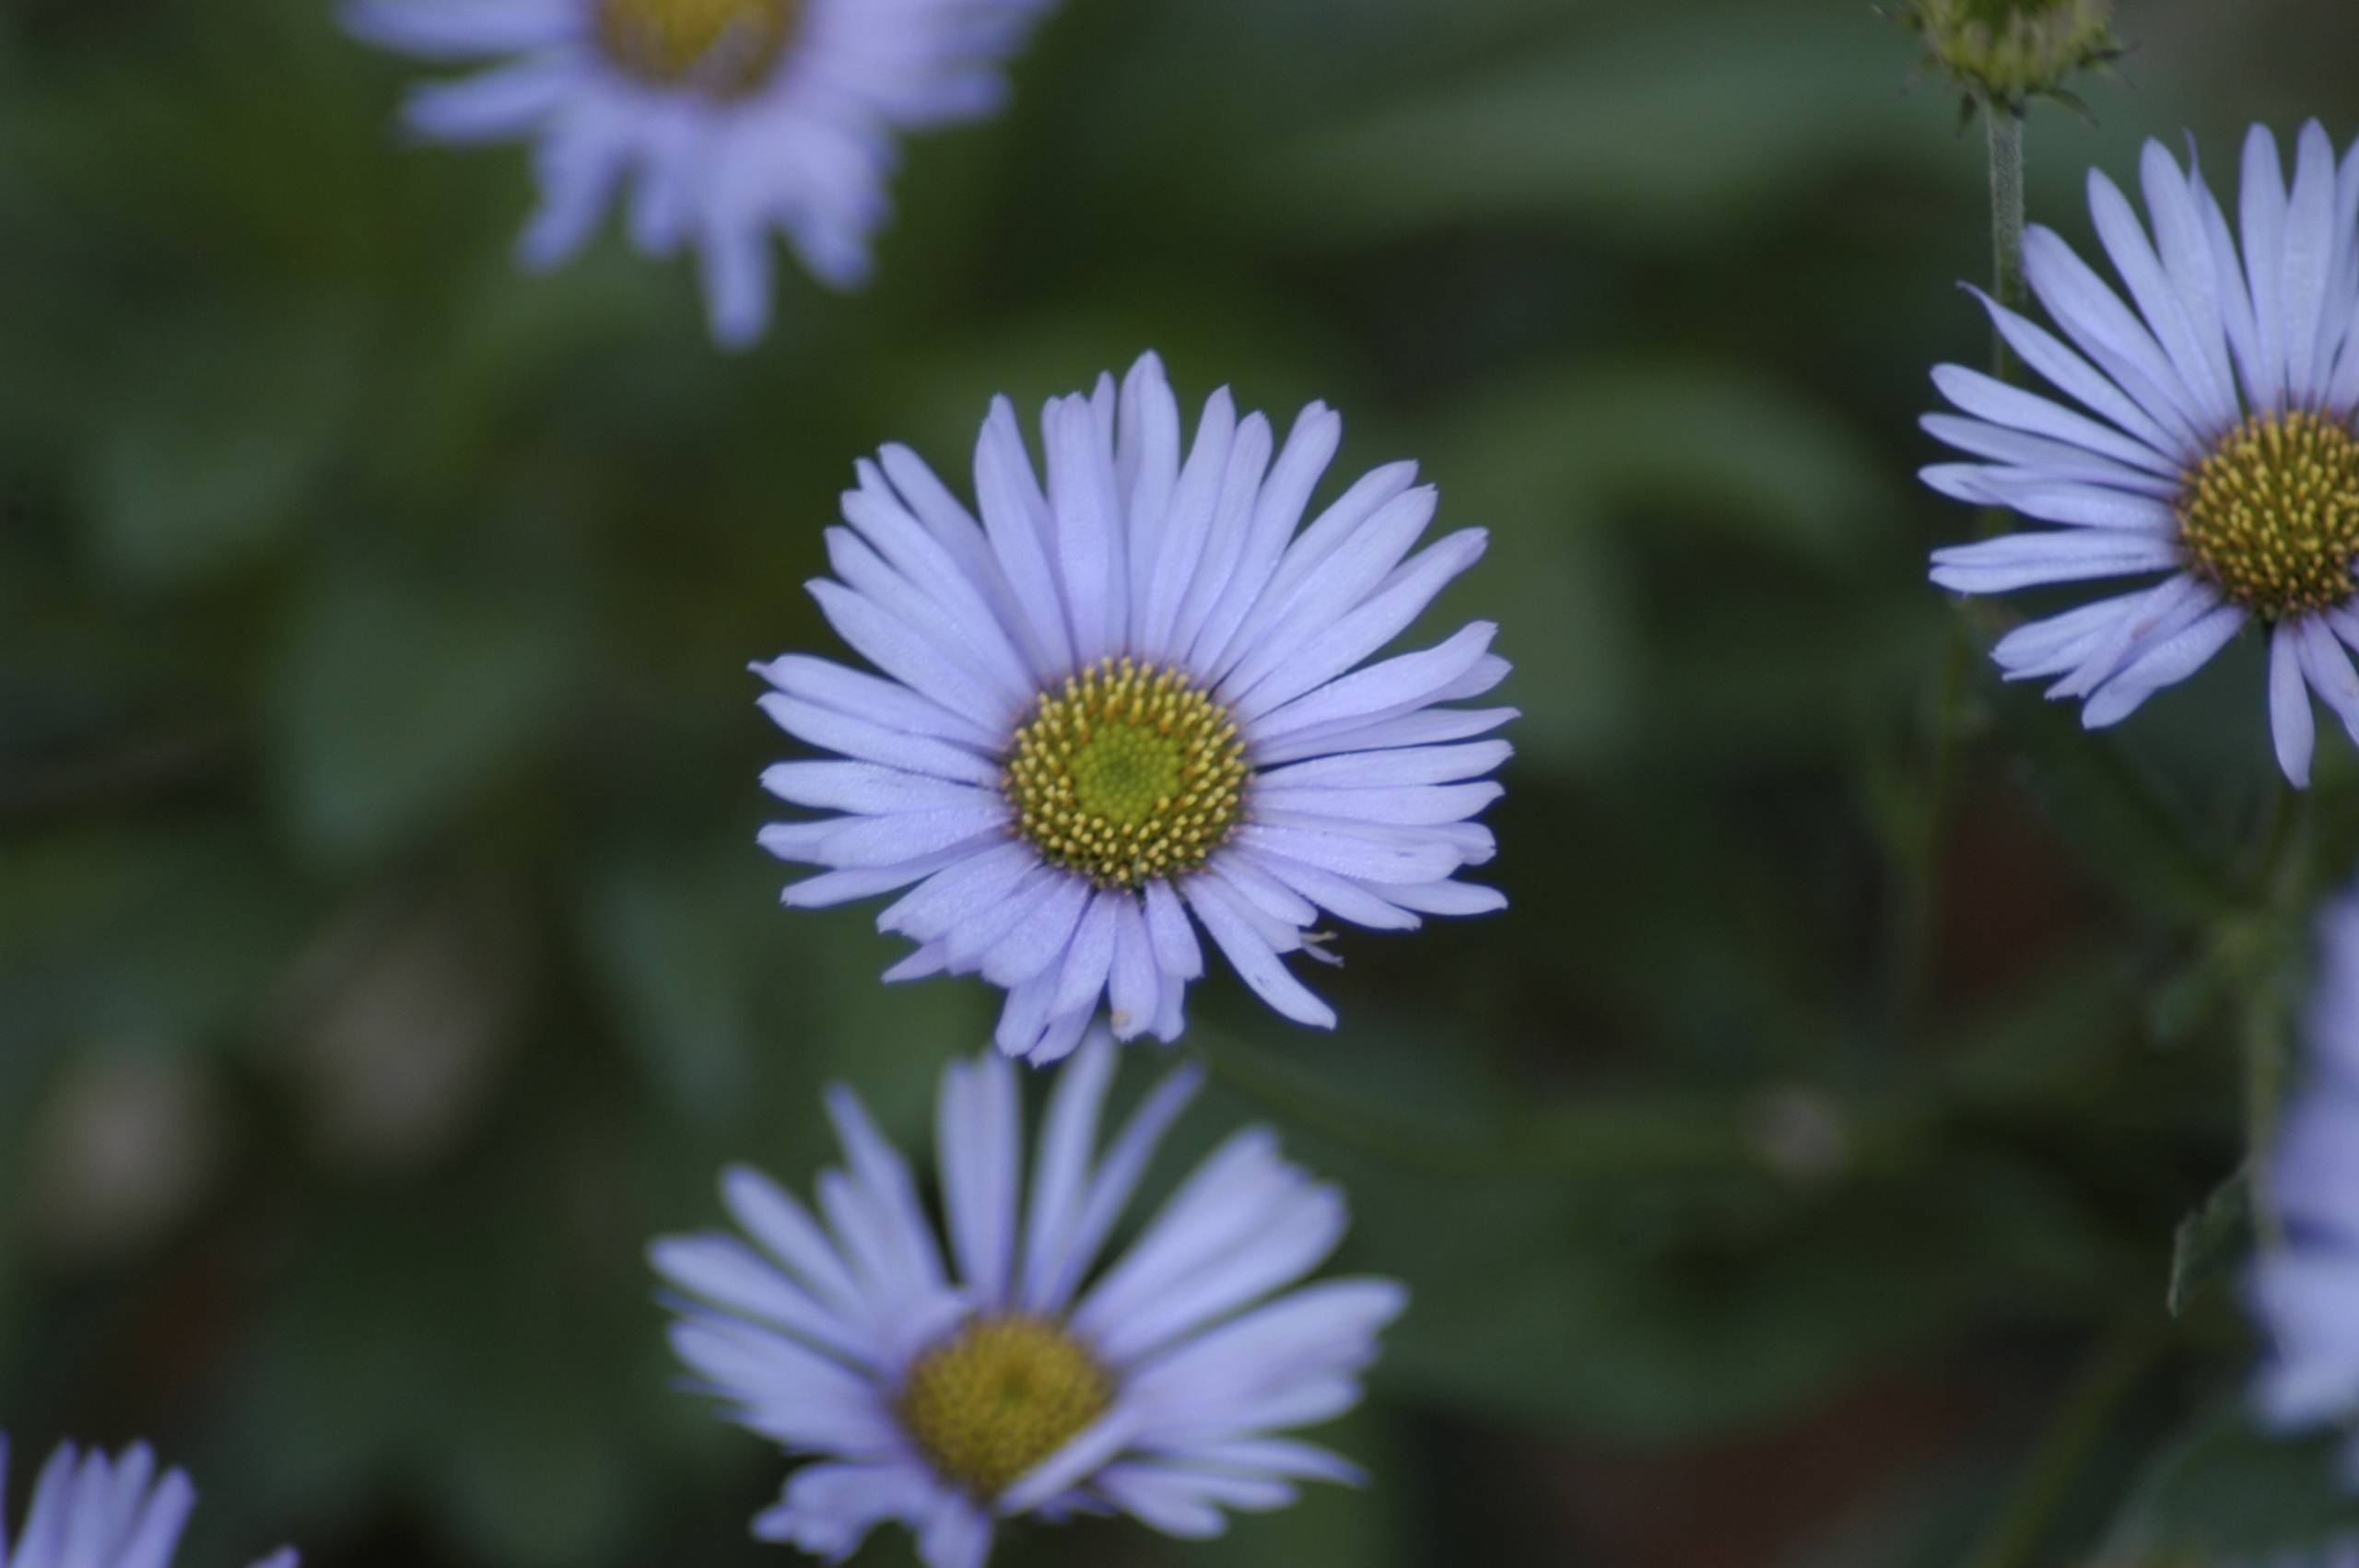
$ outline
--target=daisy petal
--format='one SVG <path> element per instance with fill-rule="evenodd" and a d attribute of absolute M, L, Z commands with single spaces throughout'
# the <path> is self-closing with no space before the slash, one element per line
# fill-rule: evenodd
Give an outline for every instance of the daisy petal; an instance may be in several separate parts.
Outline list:
<path fill-rule="evenodd" d="M 2285 777 L 2295 788 L 2307 788 L 2315 738 L 2315 722 L 2308 688 L 2300 666 L 2298 634 L 2291 624 L 2281 623 L 2271 633 L 2270 647 L 2270 715 L 2277 758 Z"/>
<path fill-rule="evenodd" d="M 2175 567 L 2178 560 L 2177 541 L 2147 533 L 2090 529 L 2060 533 L 2021 533 L 1934 551 L 1932 580 L 1941 586 L 1961 593 L 1994 593 L 2028 586 L 2118 576 Z"/>

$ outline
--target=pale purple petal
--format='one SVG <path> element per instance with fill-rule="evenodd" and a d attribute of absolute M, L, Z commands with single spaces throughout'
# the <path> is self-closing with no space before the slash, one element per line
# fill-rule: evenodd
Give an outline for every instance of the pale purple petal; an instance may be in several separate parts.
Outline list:
<path fill-rule="evenodd" d="M 2185 482 L 2174 465 L 2167 474 L 2137 468 L 2061 440 L 2011 429 L 1981 420 L 1938 413 L 1922 416 L 1919 423 L 1928 433 L 1959 450 L 2055 479 L 2076 480 L 2168 500 L 2178 495 Z"/>
<path fill-rule="evenodd" d="M 995 985 L 1011 986 L 1035 977 L 1061 963 L 1072 936 L 1091 899 L 1091 887 L 1079 877 L 1056 878 L 1000 942 L 983 958 L 983 972 Z"/>
<path fill-rule="evenodd" d="M 1075 660 L 1086 665 L 1117 651 L 1121 633 L 1118 605 L 1127 607 L 1127 568 L 1115 546 L 1122 523 L 1112 470 L 1112 453 L 1101 439 L 1087 400 L 1077 396 L 1051 402 L 1044 419 L 1049 502 L 1054 520 L 1058 569 L 1074 633 Z M 1123 592 L 1117 600 L 1118 580 Z"/>
<path fill-rule="evenodd" d="M 2147 652 L 2092 691 L 2083 711 L 2083 723 L 2091 730 L 2104 728 L 2126 719 L 2152 694 L 2190 677 L 2235 637 L 2247 622 L 2246 613 L 2233 604 L 2222 604 Z"/>
<path fill-rule="evenodd" d="M 1476 709 L 1420 708 L 1393 718 L 1317 727 L 1291 736 L 1280 743 L 1257 745 L 1257 758 L 1271 767 L 1296 761 L 1428 745 L 1482 735 L 1520 716 L 1520 710 L 1512 708 Z"/>
<path fill-rule="evenodd" d="M 2264 410 L 2280 408 L 2285 386 L 2288 347 L 2284 322 L 2284 239 L 2288 199 L 2274 136 L 2256 123 L 2246 138 L 2241 176 L 2239 226 L 2256 329 L 2256 368 L 2258 381 L 2252 394 Z"/>
<path fill-rule="evenodd" d="M 2216 374 L 2214 361 L 2206 352 L 2203 331 L 2168 275 L 2125 195 L 2103 171 L 2091 170 L 2087 181 L 2089 203 L 2102 244 L 2130 293 L 2141 316 L 2162 347 L 2177 385 L 2185 389 L 2201 430 L 2217 434 L 2237 424 L 2238 413 L 2233 386 Z"/>
<path fill-rule="evenodd" d="M 1116 909 L 1116 940 L 1108 983 L 1109 1024 L 1118 1040 L 1129 1040 L 1152 1026 L 1159 1002 L 1160 982 L 1153 942 L 1139 897 L 1110 899 Z"/>
<path fill-rule="evenodd" d="M 2334 152 L 2322 126 L 2313 120 L 2305 125 L 2298 136 L 2295 173 L 2287 205 L 2282 253 L 2281 297 L 2289 397 L 2295 405 L 2311 405 L 2320 389 L 2316 348 L 2341 248 L 2349 245 L 2349 236 L 2336 232 L 2336 175 Z"/>
<path fill-rule="evenodd" d="M 404 118 L 414 134 L 434 140 L 462 142 L 506 140 L 530 134 L 554 114 L 578 87 L 581 69 L 570 62 L 542 58 L 504 65 L 456 81 L 414 88 L 404 105 Z"/>
<path fill-rule="evenodd" d="M 971 1066 L 954 1062 L 945 1070 L 936 1118 L 936 1141 L 945 1168 L 942 1185 L 946 1221 L 960 1277 L 985 1308 L 999 1308 L 1008 1302 L 1017 1233 L 1017 1194 L 1021 1152 L 1020 1109 L 1013 1071 L 1003 1057 L 991 1056 Z"/>
<path fill-rule="evenodd" d="M 339 18 L 346 29 L 361 40 L 425 59 L 471 59 L 543 48 L 580 34 L 583 15 L 573 0 L 492 0 L 472 5 L 451 4 L 446 0 L 361 0 L 342 8 Z"/>
<path fill-rule="evenodd" d="M 2118 461 L 2129 466 L 2167 473 L 2195 452 L 2194 444 L 2183 434 L 2165 429 L 2161 433 L 2170 445 L 2159 451 L 2111 427 L 2036 394 L 2013 388 L 1981 372 L 1953 365 L 1936 366 L 1931 375 L 1938 390 L 1960 411 L 1998 426 L 2048 438 Z"/>
<path fill-rule="evenodd" d="M 1060 1299 L 1059 1281 L 1081 1266 L 1070 1257 L 1084 1209 L 1099 1117 L 1114 1071 L 1116 1056 L 1109 1040 L 1099 1037 L 1087 1041 L 1060 1075 L 1044 1123 L 1034 1171 L 1020 1296 L 1027 1311 L 1047 1311 Z"/>
<path fill-rule="evenodd" d="M 2199 448 L 2207 433 L 2201 405 L 2179 378 L 2148 328 L 2058 234 L 2036 223 L 2024 232 L 2025 280 L 2066 336 L 2171 436 L 2181 452 Z"/>
<path fill-rule="evenodd" d="M 1323 725 L 1365 720 L 1393 708 L 1449 700 L 1452 685 L 1482 664 L 1497 628 L 1490 622 L 1472 623 L 1438 647 L 1389 659 L 1356 671 L 1256 720 L 1252 730 L 1257 741 L 1266 742 L 1311 731 Z"/>
<path fill-rule="evenodd" d="M 1184 661 L 1204 626 L 1204 623 L 1235 573 L 1275 443 L 1268 419 L 1257 412 L 1240 418 L 1228 452 L 1228 463 L 1202 535 L 1202 547 L 1171 624 L 1168 646 L 1170 658 Z"/>
<path fill-rule="evenodd" d="M 2142 532 L 2088 529 L 2061 532 L 2029 532 L 2006 535 L 1971 544 L 1947 547 L 1933 552 L 1931 579 L 1942 587 L 1962 593 L 1995 593 L 2030 586 L 2106 578 L 2173 568 L 2179 563 L 2177 540 Z"/>
<path fill-rule="evenodd" d="M 1237 433 L 1235 404 L 1225 388 L 1207 400 L 1189 457 L 1179 476 L 1158 540 L 1138 631 L 1140 649 L 1152 659 L 1168 661 L 1179 644 L 1175 629 L 1180 607 L 1210 537 Z"/>
<path fill-rule="evenodd" d="M 1453 534 L 1421 552 L 1393 572 L 1371 596 L 1326 628 L 1306 639 L 1286 662 L 1246 686 L 1234 683 L 1223 691 L 1240 720 L 1255 720 L 1350 670 L 1401 633 L 1452 579 L 1473 565 L 1487 548 L 1488 532 L 1475 528 Z"/>
<path fill-rule="evenodd" d="M 1248 985 L 1283 1016 L 1311 1026 L 1332 1028 L 1336 1020 L 1333 1012 L 1285 969 L 1274 948 L 1226 894 L 1199 878 L 1183 888 L 1186 898 L 1213 938 Z"/>
<path fill-rule="evenodd" d="M 1189 657 L 1190 667 L 1216 682 L 1233 661 L 1236 637 L 1272 584 L 1272 573 L 1297 527 L 1313 489 L 1340 445 L 1343 421 L 1323 404 L 1315 403 L 1302 411 L 1260 491 L 1242 541 L 1238 562 L 1226 589 L 1208 613 Z"/>
<path fill-rule="evenodd" d="M 2307 685 L 2300 669 L 2297 634 L 2290 624 L 2279 623 L 2271 635 L 2269 686 L 2271 730 L 2277 758 L 2287 779 L 2297 788 L 2307 787 L 2315 739 L 2315 721 Z"/>
<path fill-rule="evenodd" d="M 2313 615 L 2290 623 L 2294 633 L 2300 666 L 2307 685 L 2332 708 L 2354 741 L 2359 741 L 2359 673 L 2323 620 Z"/>

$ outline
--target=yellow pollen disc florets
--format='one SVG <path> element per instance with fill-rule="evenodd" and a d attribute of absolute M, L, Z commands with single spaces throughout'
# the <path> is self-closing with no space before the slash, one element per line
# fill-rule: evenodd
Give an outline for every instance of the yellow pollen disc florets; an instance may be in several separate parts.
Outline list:
<path fill-rule="evenodd" d="M 2255 415 L 2230 434 L 2194 469 L 2175 506 L 2190 564 L 2237 603 L 2271 622 L 2344 603 L 2354 594 L 2353 562 L 2359 556 L 2359 441 L 2346 426 L 2311 412 Z"/>
<path fill-rule="evenodd" d="M 597 34 L 607 55 L 627 73 L 654 83 L 694 87 L 722 97 L 739 97 L 762 84 L 775 68 L 793 32 L 803 0 L 596 0 Z"/>
<path fill-rule="evenodd" d="M 1079 872 L 1101 887 L 1130 887 L 1198 869 L 1237 827 L 1248 770 L 1238 729 L 1225 708 L 1203 694 L 1185 673 L 1124 658 L 1101 660 L 1041 695 L 1035 713 L 1016 732 L 1002 784 L 1020 833 L 1050 861 Z"/>
<path fill-rule="evenodd" d="M 1094 1422 L 1110 1404 L 1114 1386 L 1109 1374 L 1062 1327 L 1038 1318 L 1011 1316 L 976 1319 L 918 1358 L 903 1387 L 898 1410 L 908 1433 L 935 1469 L 981 1498 L 994 1497 Z"/>

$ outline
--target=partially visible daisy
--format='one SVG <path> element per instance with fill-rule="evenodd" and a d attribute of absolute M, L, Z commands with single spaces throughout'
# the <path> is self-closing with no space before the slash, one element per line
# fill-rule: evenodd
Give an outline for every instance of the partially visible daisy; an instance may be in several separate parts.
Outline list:
<path fill-rule="evenodd" d="M 1928 467 L 1922 477 L 1945 495 L 2063 526 L 1935 551 L 1933 581 L 1966 594 L 2162 572 L 2161 581 L 2025 626 L 1999 642 L 1993 655 L 2011 679 L 2056 677 L 2051 696 L 2082 698 L 2090 728 L 2119 722 L 2156 691 L 2188 678 L 2249 623 L 2268 635 L 2270 709 L 2278 762 L 2294 784 L 2307 784 L 2314 744 L 2313 690 L 2359 737 L 2359 684 L 2345 646 L 2359 646 L 2353 562 L 2359 555 L 2359 146 L 2341 161 L 2315 121 L 2302 130 L 2290 191 L 2271 134 L 2255 126 L 2245 143 L 2237 238 L 2200 174 L 2150 141 L 2141 165 L 2152 239 L 2118 187 L 2093 170 L 2088 192 L 2099 236 L 2136 305 L 2134 312 L 2050 230 L 2035 226 L 2024 237 L 2026 281 L 2073 347 L 2013 312 L 1984 301 L 2016 354 L 2078 409 L 1952 364 L 1934 371 L 1935 384 L 1963 414 L 1929 415 L 1926 429 L 1981 462 Z"/>
<path fill-rule="evenodd" d="M 1379 1330 L 1402 1309 L 1402 1287 L 1379 1280 L 1332 1280 L 1291 1290 L 1332 1252 L 1347 1227 L 1344 1198 L 1283 1161 L 1266 1129 L 1240 1131 L 1207 1158 L 1123 1253 L 1101 1271 L 1094 1267 L 1161 1137 L 1198 1086 L 1192 1068 L 1164 1079 L 1099 1158 L 1097 1128 L 1116 1055 L 1102 1029 L 1062 1071 L 1046 1114 L 1027 1194 L 1015 1070 L 1000 1056 L 945 1069 L 937 1108 L 937 1178 L 950 1263 L 909 1169 L 846 1090 L 828 1096 L 850 1165 L 819 1176 L 821 1223 L 795 1199 L 750 1169 L 729 1170 L 722 1186 L 729 1209 L 761 1250 L 720 1233 L 658 1241 L 651 1254 L 656 1270 L 701 1305 L 679 1301 L 671 1341 L 703 1389 L 731 1404 L 737 1422 L 812 1460 L 789 1477 L 780 1502 L 756 1520 L 754 1534 L 840 1562 L 881 1521 L 910 1527 L 928 1568 L 980 1568 L 1002 1519 L 1121 1511 L 1175 1537 L 1216 1536 L 1228 1511 L 1287 1506 L 1301 1479 L 1357 1483 L 1360 1472 L 1327 1450 L 1279 1433 L 1330 1419 L 1356 1405 Z"/>
<path fill-rule="evenodd" d="M 2298 1429 L 2344 1422 L 2359 1411 L 2359 895 L 2332 907 L 2320 924 L 2319 975 L 2306 1024 L 2307 1081 L 2281 1132 L 2271 1188 L 2285 1227 L 2285 1245 L 2264 1252 L 2256 1270 L 2251 1301 L 2271 1347 L 2255 1393 L 2262 1417 L 2279 1428 Z M 2359 1441 L 2348 1448 L 2347 1479 L 2359 1488 Z"/>
<path fill-rule="evenodd" d="M 194 1501 L 194 1491 L 184 1473 L 175 1469 L 158 1479 L 153 1453 L 144 1444 L 133 1445 L 113 1460 L 95 1450 L 82 1455 L 70 1443 L 56 1449 L 37 1480 L 29 1509 L 12 1542 L 6 1527 L 6 1441 L 0 1433 L 0 1568 L 169 1568 Z M 297 1553 L 283 1549 L 253 1568 L 297 1568 Z"/>
<path fill-rule="evenodd" d="M 501 59 L 504 63 L 469 78 L 419 88 L 406 105 L 406 123 L 420 136 L 441 141 L 534 140 L 542 205 L 520 241 L 520 260 L 535 270 L 556 264 L 578 250 L 624 185 L 631 236 L 641 251 L 665 256 L 688 244 L 698 252 L 714 336 L 734 347 L 759 338 L 770 314 L 771 231 L 781 231 L 821 279 L 845 288 L 865 280 L 871 236 L 889 210 L 885 187 L 897 158 L 893 133 L 983 117 L 999 108 L 1006 88 L 999 68 L 1050 0 L 349 0 L 346 20 L 359 37 L 427 59 Z"/>
<path fill-rule="evenodd" d="M 785 891 L 789 905 L 824 906 L 918 884 L 878 919 L 919 946 L 887 978 L 977 971 L 1009 993 L 996 1036 L 1003 1050 L 1045 1061 L 1070 1052 L 1104 998 L 1117 1038 L 1179 1035 L 1186 984 L 1203 973 L 1198 922 L 1252 989 L 1288 1019 L 1332 1027 L 1335 1015 L 1279 961 L 1297 950 L 1318 958 L 1321 913 L 1375 929 L 1412 930 L 1425 914 L 1470 915 L 1502 907 L 1499 894 L 1453 878 L 1493 856 L 1492 834 L 1471 820 L 1502 792 L 1485 776 L 1511 754 L 1504 741 L 1479 740 L 1515 710 L 1447 707 L 1496 686 L 1509 666 L 1488 651 L 1495 626 L 1475 622 L 1436 647 L 1363 666 L 1484 552 L 1485 533 L 1462 530 L 1412 554 L 1437 505 L 1406 462 L 1367 474 L 1297 532 L 1310 495 L 1340 443 L 1341 421 L 1321 404 L 1305 410 L 1281 449 L 1261 414 L 1238 417 L 1226 390 L 1213 394 L 1184 460 L 1180 410 L 1159 362 L 1146 355 L 1122 382 L 1049 402 L 1043 416 L 1045 488 L 1006 399 L 994 402 L 975 457 L 980 523 L 910 450 L 892 445 L 863 463 L 827 543 L 836 576 L 809 584 L 831 625 L 883 677 L 799 654 L 755 667 L 775 687 L 762 706 L 792 735 L 848 759 L 780 764 L 764 785 L 790 803 L 843 814 L 769 826 L 760 841 L 780 857 L 830 869 Z"/>

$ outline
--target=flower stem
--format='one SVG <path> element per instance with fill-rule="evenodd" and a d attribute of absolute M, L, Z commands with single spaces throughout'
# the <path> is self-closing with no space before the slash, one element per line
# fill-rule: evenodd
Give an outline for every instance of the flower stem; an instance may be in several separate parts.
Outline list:
<path fill-rule="evenodd" d="M 1897 975 L 1894 988 L 1896 1020 L 1904 1029 L 1913 1023 L 1928 972 L 1938 920 L 1942 850 L 1945 843 L 1971 648 L 1963 620 L 1953 624 L 1939 675 L 1922 825 L 1906 868 L 1907 886 L 1902 895 Z M 2023 118 L 2001 105 L 1991 102 L 1983 110 L 1988 134 L 1993 264 L 1992 297 L 2005 308 L 2018 310 L 2024 302 L 2023 239 L 2025 217 Z M 2013 380 L 2014 366 L 2010 349 L 1993 323 L 1993 374 L 2001 381 Z M 1988 507 L 1978 519 L 1977 536 L 1988 538 L 2004 530 L 2004 509 Z"/>
<path fill-rule="evenodd" d="M 2121 1404 L 2168 1343 L 2168 1320 L 2143 1313 L 2115 1327 L 2093 1348 L 2071 1380 L 2025 1466 L 1997 1524 L 1965 1561 L 1966 1568 L 2025 1568 L 2033 1563 L 2082 1471 Z"/>
<path fill-rule="evenodd" d="M 2242 1046 L 2245 1063 L 2246 1129 L 2250 1175 L 2248 1188 L 2256 1243 L 2261 1252 L 2273 1252 L 2283 1246 L 2284 1231 L 2274 1184 L 2274 1155 L 2286 1071 L 2286 1009 L 2282 991 L 2272 976 L 2259 979 L 2247 1012 Z"/>
<path fill-rule="evenodd" d="M 2282 982 L 2283 964 L 2275 929 L 2266 923 L 2268 912 L 2283 905 L 2288 891 L 2281 886 L 2290 848 L 2297 836 L 2301 797 L 2281 779 L 2266 814 L 2244 902 L 2265 924 L 2246 966 L 2247 1000 L 2241 1045 L 2245 1069 L 2245 1114 L 2253 1224 L 2258 1246 L 2266 1252 L 2281 1246 L 2285 1239 L 2273 1181 L 2275 1147 L 2288 1068 L 2289 1003 Z"/>
<path fill-rule="evenodd" d="M 2024 120 L 2000 104 L 1986 108 L 1993 259 L 1993 298 L 2008 310 L 2021 310 L 2025 301 L 2023 246 L 2025 221 Z M 1993 371 L 2001 380 L 2012 379 L 2013 360 L 2008 345 L 1993 326 Z"/>

